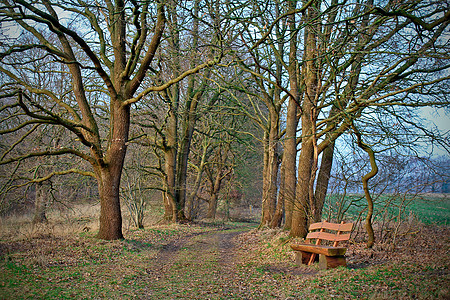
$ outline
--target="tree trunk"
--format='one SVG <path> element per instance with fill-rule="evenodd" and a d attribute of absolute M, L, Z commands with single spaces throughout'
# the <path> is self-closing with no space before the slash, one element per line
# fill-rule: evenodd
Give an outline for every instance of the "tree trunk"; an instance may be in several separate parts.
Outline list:
<path fill-rule="evenodd" d="M 178 216 L 178 220 L 185 220 L 185 205 L 187 192 L 186 187 L 188 163 L 189 154 L 191 149 L 191 143 L 197 119 L 197 110 L 198 104 L 203 95 L 204 90 L 209 83 L 209 80 L 204 80 L 199 84 L 197 84 L 195 76 L 190 76 L 188 81 L 187 92 L 186 91 L 187 98 L 183 120 L 183 128 L 178 155 L 176 175 L 176 197 L 175 195 Z M 192 49 L 194 49 L 191 60 L 191 68 L 195 67 L 199 61 L 198 54 L 195 52 L 198 47 L 199 35 L 199 19 L 198 17 L 200 0 L 195 0 L 192 13 L 195 17 L 193 20 L 191 42 L 192 40 Z M 210 71 L 207 70 L 205 76 L 207 79 L 210 75 Z M 173 15 L 177 15 L 175 11 Z"/>
<path fill-rule="evenodd" d="M 161 93 L 168 105 L 167 112 L 167 122 L 166 133 L 163 137 L 163 143 L 162 147 L 164 152 L 164 175 L 163 184 L 164 188 L 163 197 L 163 201 L 165 210 L 164 215 L 164 220 L 168 222 L 177 222 L 178 218 L 177 204 L 177 197 L 176 193 L 177 187 L 176 181 L 178 148 L 178 130 L 179 126 L 178 122 L 180 97 L 180 84 L 176 83 L 166 90 Z M 178 27 L 177 2 L 171 0 L 167 2 L 167 13 L 171 24 L 168 28 L 170 34 L 168 40 L 168 50 L 171 55 L 170 67 L 174 77 L 179 76 L 181 68 L 180 61 L 180 40 Z"/>
<path fill-rule="evenodd" d="M 113 109 L 112 138 L 111 143 L 103 161 L 98 163 L 94 168 L 97 178 L 99 190 L 101 207 L 100 216 L 100 227 L 97 238 L 108 240 L 123 239 L 122 228 L 122 221 L 119 192 L 120 194 L 120 183 L 126 152 L 130 122 L 130 106 L 122 106 L 121 101 L 112 101 L 111 109 Z"/>
<path fill-rule="evenodd" d="M 301 117 L 302 127 L 302 146 L 299 158 L 298 167 L 298 180 L 296 188 L 296 198 L 294 203 L 290 235 L 296 237 L 305 237 L 307 233 L 307 218 L 309 211 L 308 205 L 310 193 L 311 175 L 314 159 L 314 142 L 313 127 L 316 120 L 315 111 L 318 83 L 318 78 L 316 62 L 317 56 L 317 42 L 318 38 L 314 22 L 310 23 L 305 30 L 305 56 L 304 69 L 305 93 L 302 105 L 302 113 Z M 307 10 L 307 19 L 311 22 L 317 17 L 318 1 L 315 1 Z"/>
<path fill-rule="evenodd" d="M 284 230 L 290 230 L 292 221 L 292 214 L 295 200 L 297 179 L 296 175 L 297 167 L 296 169 L 297 153 L 296 133 L 297 121 L 297 104 L 294 100 L 290 100 L 288 111 L 286 129 L 286 134 L 285 147 L 283 155 L 284 177 L 283 195 L 285 204 L 285 221 Z"/>
<path fill-rule="evenodd" d="M 176 150 L 174 146 L 171 146 L 165 150 L 165 183 L 164 181 L 165 188 L 164 195 L 163 193 L 164 199 L 163 199 L 165 210 L 164 219 L 168 221 L 176 222 L 178 218 L 176 203 L 175 181 L 176 165 Z"/>
<path fill-rule="evenodd" d="M 262 214 L 260 226 L 271 226 L 275 213 L 277 205 L 278 179 L 279 166 L 280 164 L 279 159 L 280 117 L 280 112 L 282 104 L 281 89 L 275 84 L 268 89 L 260 82 L 260 86 L 263 92 L 263 100 L 269 112 L 267 130 L 268 138 L 266 146 L 267 156 L 265 160 L 265 180 L 263 183 Z M 283 68 L 282 60 L 284 55 L 284 45 L 279 23 L 276 23 L 274 33 L 277 39 L 273 46 L 276 48 L 277 58 L 274 62 L 275 72 L 274 76 L 277 82 L 282 82 Z M 280 3 L 274 1 L 275 9 L 275 16 L 279 17 L 281 12 Z"/>
<path fill-rule="evenodd" d="M 216 216 L 218 199 L 218 194 L 214 193 L 210 195 L 210 198 L 208 204 L 207 218 L 213 219 L 214 220 Z"/>
<path fill-rule="evenodd" d="M 200 188 L 203 173 L 206 162 L 206 158 L 208 147 L 208 145 L 203 145 L 203 149 L 201 158 L 199 164 L 197 168 L 197 173 L 194 185 L 192 190 L 186 202 L 186 217 L 190 220 L 191 220 L 195 217 L 196 213 L 194 213 L 193 209 L 196 196 L 197 195 Z"/>
<path fill-rule="evenodd" d="M 220 149 L 218 155 L 217 173 L 213 181 L 212 171 L 208 171 L 208 179 L 210 182 L 210 196 L 208 209 L 207 218 L 215 219 L 217 209 L 219 193 L 222 185 L 222 181 L 230 174 L 232 169 L 227 170 L 224 167 L 226 160 L 227 150 L 224 154 Z"/>
<path fill-rule="evenodd" d="M 334 154 L 334 141 L 327 146 L 322 153 L 321 163 L 317 179 L 316 188 L 314 197 L 315 201 L 314 207 L 311 213 L 313 217 L 314 222 L 320 222 L 321 220 L 323 208 L 325 202 L 332 166 Z"/>
<path fill-rule="evenodd" d="M 363 187 L 366 199 L 368 203 L 368 211 L 366 217 L 366 222 L 365 226 L 368 234 L 367 248 L 372 248 L 374 244 L 375 240 L 374 231 L 372 225 L 372 219 L 374 208 L 373 200 L 369 190 L 368 181 L 372 178 L 378 173 L 378 169 L 377 165 L 374 151 L 367 144 L 363 143 L 361 135 L 357 128 L 353 124 L 352 127 L 357 137 L 357 142 L 359 147 L 365 151 L 369 156 L 370 163 L 371 167 L 371 171 L 362 177 Z"/>
<path fill-rule="evenodd" d="M 279 116 L 277 110 L 274 108 L 269 107 L 270 116 L 269 131 L 268 137 L 266 145 L 267 149 L 265 150 L 266 156 L 264 161 L 265 165 L 264 169 L 265 171 L 263 185 L 262 217 L 260 226 L 269 226 L 275 213 L 276 205 L 278 170 L 279 163 L 278 159 L 279 125 Z"/>
<path fill-rule="evenodd" d="M 186 219 L 185 213 L 184 213 L 186 197 L 186 187 L 187 175 L 188 161 L 190 150 L 192 138 L 196 121 L 196 112 L 198 101 L 197 97 L 195 95 L 192 100 L 188 101 L 188 107 L 189 111 L 186 115 L 184 122 L 184 126 L 183 133 L 181 140 L 180 150 L 178 154 L 178 163 L 176 173 L 176 188 L 175 195 L 178 216 L 178 220 L 182 220 Z"/>
<path fill-rule="evenodd" d="M 174 144 L 165 149 L 165 159 L 164 166 L 165 164 L 164 184 L 163 201 L 165 210 L 164 215 L 164 219 L 169 222 L 177 222 L 177 217 L 178 217 L 176 205 L 176 195 L 175 191 L 176 155 L 176 150 Z"/>
<path fill-rule="evenodd" d="M 178 216 L 176 204 L 176 170 L 177 148 L 178 113 L 179 97 L 179 85 L 175 84 L 171 89 L 163 92 L 164 97 L 169 106 L 167 114 L 167 125 L 166 134 L 163 138 L 164 164 L 164 172 L 163 187 L 164 185 L 163 201 L 165 210 L 164 215 L 164 219 L 169 222 L 177 222 Z"/>
<path fill-rule="evenodd" d="M 300 102 L 300 93 L 298 87 L 298 76 L 297 43 L 297 30 L 295 20 L 295 14 L 289 15 L 290 37 L 289 64 L 288 74 L 289 72 L 290 91 L 291 95 L 287 109 L 286 124 L 286 129 L 283 155 L 284 175 L 284 191 L 283 193 L 285 205 L 285 221 L 284 230 L 291 230 L 293 208 L 295 200 L 297 179 L 296 174 L 297 146 L 296 134 L 298 123 L 297 108 Z M 296 8 L 296 1 L 289 1 L 289 10 L 292 10 Z"/>
<path fill-rule="evenodd" d="M 285 178 L 285 169 L 283 164 L 282 164 L 280 172 L 280 187 L 277 200 L 275 212 L 270 224 L 271 229 L 272 228 L 276 228 L 281 226 L 283 216 L 285 200 L 285 193 L 284 195 L 285 190 L 284 186 Z"/>
<path fill-rule="evenodd" d="M 309 186 L 311 174 L 311 170 L 313 161 L 313 146 L 312 139 L 310 138 L 303 142 L 298 165 L 298 182 L 296 188 L 296 197 L 293 209 L 290 235 L 294 237 L 305 237 L 307 233 L 307 221 L 309 194 Z M 302 129 L 306 127 L 303 125 Z"/>
<path fill-rule="evenodd" d="M 46 180 L 46 181 L 36 183 L 35 202 L 35 210 L 32 222 L 33 224 L 46 223 L 48 222 L 46 215 L 46 211 L 49 203 L 50 192 L 51 188 L 51 182 L 50 182 Z"/>
<path fill-rule="evenodd" d="M 188 220 L 192 220 L 197 217 L 197 213 L 194 209 L 195 205 L 196 207 L 196 199 L 199 189 L 200 191 L 200 186 L 202 177 L 202 173 L 200 172 L 199 172 L 196 177 L 195 183 L 193 188 L 191 192 L 187 198 L 186 205 L 186 209 L 185 214 L 186 212 L 186 217 Z"/>
<path fill-rule="evenodd" d="M 97 237 L 106 240 L 110 240 L 123 239 L 122 228 L 122 220 L 119 195 L 120 177 L 120 170 L 118 173 L 118 168 L 102 168 L 98 173 L 99 178 L 97 178 L 98 182 L 101 208 L 100 215 L 100 228 Z"/>

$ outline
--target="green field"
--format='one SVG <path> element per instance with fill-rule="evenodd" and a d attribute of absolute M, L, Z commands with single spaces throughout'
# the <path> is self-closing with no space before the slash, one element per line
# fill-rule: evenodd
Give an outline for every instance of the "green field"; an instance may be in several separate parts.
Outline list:
<path fill-rule="evenodd" d="M 450 225 L 450 196 L 447 195 L 446 197 L 424 197 L 423 199 L 419 199 L 411 203 L 410 207 L 410 211 L 414 213 L 421 221 L 427 224 L 435 224 Z"/>
<path fill-rule="evenodd" d="M 446 225 L 450 224 L 450 195 L 446 194 L 408 195 L 399 196 L 386 194 L 387 195 L 373 195 L 375 206 L 375 220 L 388 219 L 398 219 L 399 213 L 402 220 L 414 217 L 421 222 L 427 224 L 431 224 Z M 324 209 L 324 218 L 334 219 L 356 219 L 360 215 L 365 216 L 367 208 L 367 202 L 363 195 L 357 194 L 343 196 L 341 195 L 331 195 L 327 197 Z"/>

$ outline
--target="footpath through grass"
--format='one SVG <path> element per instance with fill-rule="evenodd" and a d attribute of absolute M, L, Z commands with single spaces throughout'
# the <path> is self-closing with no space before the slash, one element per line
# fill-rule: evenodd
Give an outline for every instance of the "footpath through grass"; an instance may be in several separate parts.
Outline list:
<path fill-rule="evenodd" d="M 108 242 L 95 239 L 92 234 L 70 235 L 66 236 L 38 235 L 22 240 L 9 239 L 0 241 L 0 299 L 331 299 L 448 299 L 450 295 L 448 285 L 450 281 L 448 248 L 450 232 L 447 227 L 424 226 L 418 233 L 402 236 L 393 252 L 385 245 L 378 245 L 372 250 L 365 249 L 363 244 L 350 244 L 348 252 L 348 268 L 319 271 L 317 267 L 295 266 L 292 252 L 287 243 L 287 233 L 279 230 L 253 230 L 256 224 L 230 223 L 224 225 L 208 224 L 157 226 L 128 233 L 127 240 Z"/>

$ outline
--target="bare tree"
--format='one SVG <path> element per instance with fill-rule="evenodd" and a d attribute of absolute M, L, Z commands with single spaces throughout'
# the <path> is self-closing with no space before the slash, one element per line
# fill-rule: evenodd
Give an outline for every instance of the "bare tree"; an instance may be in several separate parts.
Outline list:
<path fill-rule="evenodd" d="M 255 43 L 249 39 L 252 51 L 276 44 L 270 39 L 276 36 L 277 23 L 290 22 L 291 15 L 299 15 L 295 20 L 297 32 L 303 32 L 303 38 L 298 39 L 296 52 L 300 68 L 299 72 L 288 71 L 291 90 L 282 90 L 293 99 L 298 99 L 301 133 L 297 140 L 301 148 L 298 158 L 296 196 L 292 208 L 292 222 L 285 227 L 290 228 L 292 236 L 302 236 L 306 234 L 308 221 L 320 219 L 328 183 L 336 140 L 344 133 L 349 131 L 353 120 L 366 118 L 377 109 L 383 109 L 385 114 L 395 115 L 408 123 L 397 108 L 402 107 L 441 106 L 449 104 L 443 89 L 449 78 L 445 71 L 448 67 L 445 54 L 448 49 L 448 44 L 444 37 L 449 21 L 448 8 L 446 4 L 430 1 L 421 2 L 407 1 L 400 3 L 384 2 L 376 3 L 338 2 L 306 1 L 301 8 L 291 8 L 259 30 L 259 40 Z M 418 131 L 425 131 L 421 123 L 416 123 Z M 274 83 L 267 78 L 263 78 L 268 85 Z M 441 138 L 434 140 L 446 145 Z M 283 198 L 288 193 L 284 189 Z M 319 164 L 320 154 L 323 161 Z M 280 56 L 275 59 L 286 59 Z M 285 215 L 290 216 L 289 210 Z M 283 86 L 283 82 L 276 84 Z"/>
<path fill-rule="evenodd" d="M 38 180 L 60 174 L 75 173 L 91 176 L 97 179 L 101 205 L 99 239 L 122 239 L 122 218 L 119 197 L 120 180 L 129 137 L 131 107 L 151 92 L 163 91 L 187 76 L 216 63 L 218 59 L 209 60 L 157 84 L 143 86 L 148 71 L 157 73 L 158 66 L 152 66 L 167 22 L 165 3 L 148 1 L 141 2 L 107 1 L 100 3 L 96 1 L 80 2 L 51 2 L 46 0 L 30 2 L 21 0 L 13 1 L 4 0 L 0 13 L 2 21 L 15 24 L 18 33 L 29 32 L 33 38 L 29 40 L 8 36 L 3 36 L 0 71 L 8 81 L 3 84 L 3 98 L 9 93 L 15 96 L 17 100 L 4 106 L 1 111 L 26 116 L 19 127 L 48 124 L 64 127 L 73 137 L 73 145 L 46 151 L 29 151 L 25 153 L 10 153 L 2 159 L 2 164 L 18 162 L 28 158 L 50 155 L 71 155 L 87 161 L 92 167 L 93 172 L 85 172 L 74 168 L 69 170 L 55 171 Z M 50 68 L 45 71 L 57 75 L 64 74 L 70 79 L 71 85 L 66 87 L 63 93 L 57 92 L 50 87 L 42 87 L 29 80 L 30 74 L 38 70 L 28 69 L 31 61 L 22 60 L 20 65 L 15 62 L 16 57 L 33 49 L 40 49 L 38 58 L 52 57 L 52 66 L 59 64 L 60 68 Z M 1 134 L 15 134 L 17 130 L 10 127 Z"/>
<path fill-rule="evenodd" d="M 357 137 L 357 142 L 358 146 L 368 154 L 370 162 L 371 168 L 370 172 L 362 176 L 362 181 L 365 197 L 367 201 L 367 213 L 365 226 L 368 234 L 367 248 L 372 248 L 375 241 L 374 232 L 372 224 L 372 219 L 374 211 L 374 206 L 373 199 L 370 193 L 368 184 L 369 180 L 375 176 L 378 172 L 378 168 L 376 160 L 375 153 L 371 147 L 362 141 L 362 136 L 358 129 L 352 124 L 353 131 Z"/>
<path fill-rule="evenodd" d="M 189 189 L 188 185 L 189 175 L 190 156 L 198 124 L 212 112 L 219 103 L 223 90 L 215 87 L 215 81 L 221 80 L 222 72 L 228 66 L 222 65 L 213 68 L 206 68 L 201 72 L 189 75 L 186 79 L 163 90 L 155 98 L 150 100 L 159 103 L 157 113 L 149 120 L 143 120 L 142 127 L 146 127 L 146 134 L 153 136 L 154 154 L 159 158 L 159 162 L 152 167 L 155 174 L 159 173 L 162 183 L 162 191 L 165 210 L 165 220 L 171 222 L 184 221 L 190 217 L 189 208 L 193 195 L 188 195 Z M 154 81 L 162 80 L 171 73 L 175 78 L 183 66 L 196 67 L 201 61 L 222 59 L 223 54 L 228 49 L 224 46 L 230 38 L 225 32 L 230 32 L 235 22 L 226 18 L 226 14 L 233 14 L 234 8 L 226 11 L 221 9 L 226 3 L 222 1 L 201 1 L 197 0 L 189 3 L 173 1 L 168 1 L 168 23 L 169 33 L 163 43 L 168 46 L 158 53 L 157 58 L 163 67 L 164 72 L 160 72 Z M 201 176 L 204 169 L 200 168 L 196 176 Z M 198 182 L 193 185 L 198 186 Z"/>

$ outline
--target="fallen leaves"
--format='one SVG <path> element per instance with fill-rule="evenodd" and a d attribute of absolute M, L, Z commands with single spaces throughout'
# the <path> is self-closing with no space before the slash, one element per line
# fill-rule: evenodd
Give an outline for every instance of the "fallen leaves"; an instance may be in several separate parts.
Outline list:
<path fill-rule="evenodd" d="M 448 227 L 423 226 L 418 234 L 401 236 L 394 248 L 387 244 L 378 244 L 372 249 L 366 249 L 363 241 L 354 241 L 348 245 L 348 268 L 319 271 L 317 266 L 296 266 L 287 233 L 281 230 L 252 230 L 248 225 L 232 224 L 225 226 L 214 224 L 193 224 L 187 225 L 153 226 L 146 229 L 127 232 L 129 240 L 108 242 L 95 239 L 92 233 L 62 237 L 44 235 L 29 239 L 3 240 L 0 244 L 0 298 L 20 298 L 25 297 L 53 299 L 66 298 L 109 298 L 212 299 L 310 299 L 333 298 L 346 299 L 367 298 L 368 294 L 378 299 L 407 298 L 445 298 L 449 296 L 449 242 L 450 232 Z"/>

